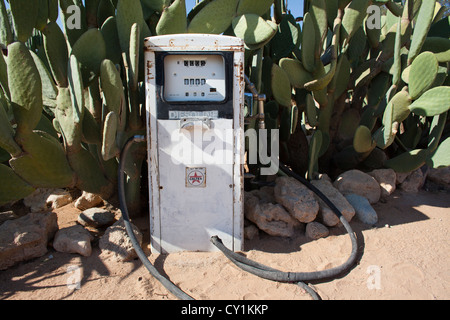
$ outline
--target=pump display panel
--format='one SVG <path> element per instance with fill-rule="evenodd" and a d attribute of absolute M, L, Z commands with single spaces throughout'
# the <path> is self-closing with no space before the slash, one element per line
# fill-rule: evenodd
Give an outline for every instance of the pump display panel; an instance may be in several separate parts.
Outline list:
<path fill-rule="evenodd" d="M 224 57 L 221 55 L 175 55 L 165 55 L 164 62 L 164 98 L 167 102 L 198 101 L 223 102 L 226 98 L 226 71 Z"/>
<path fill-rule="evenodd" d="M 157 98 L 157 119 L 179 119 L 181 115 L 194 112 L 200 116 L 208 116 L 213 113 L 213 118 L 233 119 L 233 84 L 234 52 L 226 51 L 209 52 L 205 53 L 198 51 L 194 52 L 174 53 L 165 51 L 155 52 L 155 62 Z"/>

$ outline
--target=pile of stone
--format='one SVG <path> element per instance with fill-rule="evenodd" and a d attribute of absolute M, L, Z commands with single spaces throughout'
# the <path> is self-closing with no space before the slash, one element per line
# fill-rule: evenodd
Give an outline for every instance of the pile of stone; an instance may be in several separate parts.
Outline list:
<path fill-rule="evenodd" d="M 128 261 L 134 259 L 136 255 L 125 229 L 122 218 L 117 219 L 116 214 L 105 208 L 105 203 L 99 196 L 85 192 L 73 203 L 80 211 L 76 224 L 59 229 L 56 214 L 53 210 L 73 202 L 71 194 L 67 190 L 55 189 L 39 189 L 23 201 L 29 210 L 28 214 L 18 217 L 14 211 L 0 212 L 0 271 L 19 262 L 46 255 L 49 243 L 55 250 L 89 256 L 92 252 L 93 234 L 101 234 L 98 243 L 102 255 L 121 261 Z M 292 237 L 299 231 L 304 231 L 309 238 L 316 239 L 327 236 L 330 228 L 340 225 L 339 220 L 327 205 L 305 186 L 293 178 L 283 176 L 276 179 L 274 187 L 265 187 L 245 193 L 244 205 L 246 222 L 245 237 L 250 239 L 256 236 L 262 231 L 272 236 Z M 408 174 L 399 174 L 390 169 L 381 169 L 366 173 L 356 170 L 347 171 L 336 178 L 334 182 L 326 175 L 321 175 L 319 179 L 310 182 L 324 193 L 337 207 L 349 222 L 355 217 L 367 225 L 376 225 L 378 218 L 372 204 L 387 198 L 397 189 L 407 192 L 416 192 L 422 187 L 427 176 L 429 180 L 450 190 L 450 167 L 423 171 L 419 169 Z M 133 225 L 138 240 L 142 243 L 142 233 Z M 101 229 L 100 233 L 92 232 Z"/>
<path fill-rule="evenodd" d="M 267 186 L 245 193 L 244 207 L 246 222 L 244 230 L 246 239 L 251 239 L 258 235 L 259 230 L 273 236 L 292 237 L 298 232 L 305 232 L 306 236 L 312 239 L 316 239 L 328 236 L 330 227 L 335 227 L 341 224 L 338 218 L 333 212 L 318 196 L 297 180 L 291 177 L 282 176 L 276 178 L 274 187 Z M 442 180 L 438 182 L 450 185 L 450 166 L 449 168 L 426 170 L 421 169 L 405 174 L 396 173 L 393 169 L 379 169 L 366 173 L 359 170 L 350 170 L 343 173 L 333 181 L 325 174 L 320 175 L 319 179 L 311 181 L 340 211 L 349 223 L 355 216 L 359 221 L 373 227 L 378 221 L 378 216 L 372 205 L 380 201 L 385 201 L 396 189 L 406 192 L 418 192 L 423 185 L 428 174 L 435 179 L 446 176 L 447 180 Z"/>
<path fill-rule="evenodd" d="M 47 253 L 50 243 L 56 251 L 79 254 L 83 256 L 90 256 L 92 252 L 92 243 L 95 238 L 93 234 L 100 234 L 98 245 L 103 255 L 111 256 L 117 260 L 124 261 L 132 260 L 137 257 L 125 229 L 123 219 L 116 219 L 116 215 L 112 211 L 105 208 L 104 201 L 99 196 L 85 192 L 74 202 L 74 206 L 80 210 L 77 221 L 72 225 L 59 229 L 56 214 L 53 210 L 73 202 L 72 197 L 68 191 L 60 189 L 37 189 L 35 193 L 24 199 L 24 203 L 31 212 L 21 217 L 16 216 L 13 211 L 1 212 L 0 217 L 0 270 L 3 270 L 19 262 L 43 256 Z M 142 243 L 142 233 L 133 225 L 138 240 Z"/>

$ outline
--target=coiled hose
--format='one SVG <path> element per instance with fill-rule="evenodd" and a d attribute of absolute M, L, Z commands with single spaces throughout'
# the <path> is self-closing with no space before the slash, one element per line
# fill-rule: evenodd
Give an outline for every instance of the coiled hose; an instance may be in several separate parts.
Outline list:
<path fill-rule="evenodd" d="M 357 242 L 356 237 L 350 225 L 335 205 L 318 189 L 308 181 L 299 175 L 293 172 L 285 165 L 280 162 L 280 169 L 285 173 L 295 178 L 315 193 L 321 199 L 327 204 L 340 220 L 351 238 L 352 250 L 348 259 L 340 266 L 321 271 L 311 272 L 285 272 L 274 269 L 249 259 L 230 250 L 224 246 L 221 240 L 218 236 L 211 237 L 211 242 L 231 260 L 236 265 L 243 270 L 265 279 L 280 282 L 296 283 L 305 290 L 315 299 L 320 299 L 316 292 L 304 282 L 328 279 L 339 275 L 350 268 L 355 262 L 357 258 Z M 178 298 L 182 300 L 193 300 L 193 298 L 187 294 L 169 280 L 160 274 L 158 270 L 153 266 L 142 249 L 135 235 L 130 222 L 126 201 L 124 188 L 125 182 L 125 176 L 124 172 L 126 156 L 132 144 L 145 141 L 145 136 L 133 136 L 127 140 L 120 155 L 118 174 L 118 187 L 120 208 L 122 212 L 125 227 L 134 248 L 139 258 L 150 273 L 154 277 L 167 289 Z"/>
<path fill-rule="evenodd" d="M 350 237 L 352 245 L 352 250 L 348 259 L 340 266 L 321 271 L 309 272 L 283 272 L 261 264 L 236 253 L 231 251 L 223 245 L 222 241 L 216 236 L 211 237 L 211 242 L 231 260 L 235 264 L 242 269 L 253 274 L 265 279 L 281 282 L 296 283 L 305 290 L 316 300 L 321 298 L 307 285 L 303 282 L 322 280 L 335 277 L 347 270 L 354 264 L 357 258 L 357 239 L 350 225 L 335 205 L 318 189 L 308 181 L 299 175 L 293 172 L 285 165 L 280 163 L 279 168 L 285 173 L 295 178 L 311 190 L 325 202 L 341 221 Z"/>

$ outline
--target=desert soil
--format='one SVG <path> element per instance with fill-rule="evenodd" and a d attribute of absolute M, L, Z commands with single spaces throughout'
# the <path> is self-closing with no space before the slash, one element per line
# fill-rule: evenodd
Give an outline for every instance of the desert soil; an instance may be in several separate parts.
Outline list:
<path fill-rule="evenodd" d="M 358 263 L 348 272 L 337 279 L 311 284 L 321 297 L 328 300 L 355 299 L 406 299 L 443 300 L 450 299 L 450 198 L 448 193 L 420 191 L 416 194 L 405 194 L 397 191 L 384 203 L 380 202 L 374 205 L 380 219 L 375 227 L 366 226 L 354 218 L 350 224 L 358 237 L 359 253 Z M 21 263 L 4 271 L 0 271 L 0 299 L 20 300 L 27 299 L 51 300 L 62 299 L 91 300 L 98 299 L 137 300 L 141 299 L 156 300 L 172 300 L 176 298 L 151 276 L 138 259 L 128 262 L 119 262 L 99 252 L 98 239 L 93 241 L 94 249 L 90 257 L 57 252 L 50 247 L 48 253 L 40 258 Z M 196 299 L 239 300 L 310 300 L 310 296 L 297 285 L 280 283 L 262 279 L 243 271 L 230 262 L 222 253 L 187 252 L 167 255 L 149 255 L 150 259 L 162 273 L 168 277 L 183 290 Z M 351 250 L 351 242 L 343 227 L 331 228 L 329 237 L 312 241 L 301 234 L 291 239 L 271 237 L 261 232 L 259 237 L 245 243 L 244 253 L 247 257 L 283 271 L 316 271 L 338 266 L 346 260 Z M 57 210 L 59 227 L 63 227 L 74 223 L 80 211 L 70 204 Z M 134 221 L 145 235 L 146 247 L 148 252 L 148 220 L 144 217 Z"/>

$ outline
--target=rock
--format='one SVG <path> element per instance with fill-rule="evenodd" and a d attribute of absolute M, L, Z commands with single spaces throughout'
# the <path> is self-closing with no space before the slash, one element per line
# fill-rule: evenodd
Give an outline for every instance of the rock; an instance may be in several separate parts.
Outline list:
<path fill-rule="evenodd" d="M 403 173 L 396 172 L 396 184 L 398 185 L 404 182 L 407 177 L 411 174 L 411 172 Z"/>
<path fill-rule="evenodd" d="M 329 231 L 327 227 L 320 223 L 315 221 L 307 224 L 306 227 L 305 233 L 307 237 L 312 239 L 315 240 L 326 237 L 329 235 Z"/>
<path fill-rule="evenodd" d="M 303 223 L 313 222 L 319 212 L 319 206 L 318 202 L 315 198 L 314 193 L 301 183 L 294 178 L 285 176 L 277 177 L 274 192 L 275 200 L 284 207 L 294 218 Z"/>
<path fill-rule="evenodd" d="M 257 225 L 259 229 L 273 236 L 292 237 L 295 233 L 295 229 L 299 227 L 300 223 L 295 219 L 279 204 L 275 204 L 266 202 L 262 202 L 252 193 L 246 192 L 244 204 L 245 217 Z"/>
<path fill-rule="evenodd" d="M 443 186 L 447 188 L 450 188 L 450 165 L 449 167 L 445 167 L 434 169 L 433 167 L 429 172 L 427 178 L 428 179 L 439 185 Z"/>
<path fill-rule="evenodd" d="M 50 193 L 49 189 L 38 188 L 30 195 L 24 198 L 23 201 L 24 205 L 29 208 L 31 212 L 39 212 L 48 210 L 47 201 L 47 197 L 48 197 Z"/>
<path fill-rule="evenodd" d="M 317 179 L 315 179 L 315 181 L 322 180 L 326 180 L 330 182 L 332 182 L 331 178 L 325 173 L 321 173 L 323 174 L 318 174 Z"/>
<path fill-rule="evenodd" d="M 55 209 L 59 208 L 68 204 L 72 201 L 72 197 L 68 191 L 63 189 L 52 189 L 38 188 L 29 196 L 25 198 L 23 202 L 25 206 L 29 207 L 31 212 L 41 212 L 48 211 L 49 208 Z"/>
<path fill-rule="evenodd" d="M 103 226 L 110 225 L 114 222 L 115 217 L 113 213 L 105 209 L 99 208 L 91 208 L 86 210 L 79 214 L 77 222 L 84 226 L 99 227 Z"/>
<path fill-rule="evenodd" d="M 128 261 L 132 260 L 137 257 L 137 255 L 134 249 L 130 239 L 126 231 L 124 223 L 123 218 L 121 218 L 111 226 L 107 228 L 104 234 L 99 241 L 99 247 L 102 251 L 102 255 L 111 256 L 118 261 Z M 138 241 L 139 245 L 142 245 L 142 240 L 143 236 L 139 229 L 135 225 L 131 223 L 131 225 Z"/>
<path fill-rule="evenodd" d="M 77 199 L 74 205 L 74 206 L 80 210 L 84 210 L 95 207 L 101 206 L 104 204 L 103 200 L 99 195 L 83 191 L 82 195 Z"/>
<path fill-rule="evenodd" d="M 47 205 L 51 207 L 52 209 L 56 209 L 64 206 L 72 202 L 72 198 L 70 194 L 67 190 L 59 189 L 57 189 L 54 191 L 48 196 L 47 201 Z"/>
<path fill-rule="evenodd" d="M 6 211 L 4 212 L 0 212 L 0 225 L 4 223 L 4 222 L 9 220 L 13 220 L 19 217 L 12 211 Z"/>
<path fill-rule="evenodd" d="M 75 225 L 70 227 L 69 227 L 58 230 L 55 236 L 53 243 L 53 247 L 56 251 L 68 253 L 76 253 L 80 254 L 84 256 L 90 256 L 92 252 L 91 242 L 94 238 L 88 231 L 80 225 Z"/>
<path fill-rule="evenodd" d="M 269 186 L 265 186 L 258 189 L 257 189 L 250 191 L 252 194 L 259 198 L 261 204 L 262 203 L 276 203 L 276 200 L 274 196 L 274 188 Z"/>
<path fill-rule="evenodd" d="M 348 201 L 353 207 L 355 210 L 357 218 L 362 222 L 369 225 L 373 225 L 377 223 L 378 217 L 376 212 L 365 197 L 355 194 L 349 194 L 345 196 Z"/>
<path fill-rule="evenodd" d="M 20 218 L 4 222 L 0 227 L 0 270 L 3 270 L 19 262 L 42 256 L 47 252 L 47 246 L 48 242 L 54 235 L 57 230 L 57 215 L 53 212 L 45 213 L 30 213 Z"/>
<path fill-rule="evenodd" d="M 417 193 L 422 187 L 426 179 L 426 174 L 424 174 L 420 168 L 410 173 L 406 179 L 400 184 L 399 189 L 405 192 L 410 193 Z"/>
<path fill-rule="evenodd" d="M 245 227 L 244 228 L 244 235 L 245 239 L 251 240 L 259 235 L 259 231 L 257 227 L 253 224 Z"/>
<path fill-rule="evenodd" d="M 379 183 L 371 176 L 359 170 L 354 169 L 345 172 L 338 176 L 333 185 L 344 195 L 353 193 L 367 198 L 371 204 L 378 202 L 380 198 L 381 194 L 381 189 Z"/>
<path fill-rule="evenodd" d="M 378 183 L 380 184 L 381 192 L 381 196 L 382 198 L 386 198 L 393 193 L 396 189 L 397 174 L 396 173 L 393 169 L 377 169 L 370 172 L 368 174 L 375 178 Z"/>
<path fill-rule="evenodd" d="M 320 180 L 312 180 L 311 183 L 317 188 L 337 207 L 349 223 L 355 214 L 354 208 L 350 205 L 346 199 L 332 184 L 328 179 L 322 179 Z M 315 195 L 319 203 L 319 215 L 322 219 L 322 223 L 327 226 L 336 226 L 340 221 L 334 212 L 316 195 Z"/>

